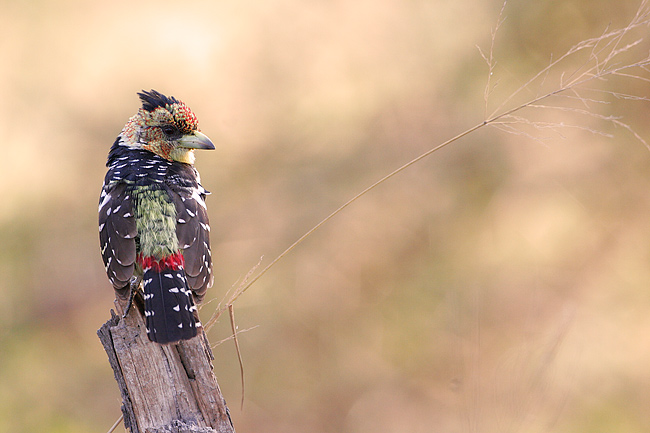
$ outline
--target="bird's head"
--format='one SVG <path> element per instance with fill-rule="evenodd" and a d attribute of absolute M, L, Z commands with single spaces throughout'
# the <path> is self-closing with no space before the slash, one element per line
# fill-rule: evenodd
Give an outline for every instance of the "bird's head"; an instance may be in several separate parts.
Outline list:
<path fill-rule="evenodd" d="M 199 130 L 197 118 L 187 105 L 173 97 L 168 97 L 154 90 L 138 93 L 142 103 L 142 107 L 127 123 L 122 132 L 122 145 L 132 148 L 148 150 L 168 160 L 193 164 L 195 159 L 194 149 L 215 149 L 211 140 Z"/>

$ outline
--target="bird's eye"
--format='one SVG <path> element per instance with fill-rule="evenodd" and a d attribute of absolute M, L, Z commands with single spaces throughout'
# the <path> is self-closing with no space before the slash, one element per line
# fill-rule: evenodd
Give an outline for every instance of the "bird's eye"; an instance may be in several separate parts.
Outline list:
<path fill-rule="evenodd" d="M 161 128 L 164 134 L 171 137 L 178 135 L 178 130 L 175 126 L 169 124 L 161 126 Z"/>

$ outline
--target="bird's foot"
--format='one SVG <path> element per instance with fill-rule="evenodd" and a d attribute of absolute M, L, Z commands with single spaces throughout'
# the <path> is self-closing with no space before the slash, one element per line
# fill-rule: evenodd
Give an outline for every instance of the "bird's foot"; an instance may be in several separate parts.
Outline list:
<path fill-rule="evenodd" d="M 141 283 L 142 277 L 133 276 L 130 281 L 129 286 L 129 295 L 127 303 L 122 318 L 125 318 L 128 314 L 130 310 L 133 303 L 134 297 Z"/>

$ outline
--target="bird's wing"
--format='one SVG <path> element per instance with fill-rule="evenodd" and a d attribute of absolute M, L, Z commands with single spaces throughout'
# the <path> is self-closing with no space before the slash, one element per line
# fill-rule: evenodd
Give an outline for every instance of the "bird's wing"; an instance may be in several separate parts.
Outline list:
<path fill-rule="evenodd" d="M 181 175 L 185 181 L 183 186 L 171 185 L 171 195 L 176 208 L 176 232 L 180 248 L 183 253 L 185 265 L 185 271 L 189 288 L 193 291 L 196 301 L 201 302 L 207 290 L 213 283 L 212 264 L 209 235 L 210 229 L 205 199 L 206 194 L 210 194 L 198 183 L 193 167 L 191 172 L 187 171 Z M 191 186 L 187 184 L 191 181 Z"/>
<path fill-rule="evenodd" d="M 135 240 L 137 233 L 136 224 L 132 209 L 132 202 L 126 182 L 105 183 L 100 197 L 99 212 L 99 227 L 101 252 L 107 274 L 117 293 L 124 297 L 128 295 L 128 284 L 134 270 L 134 264 L 136 257 L 136 244 Z"/>

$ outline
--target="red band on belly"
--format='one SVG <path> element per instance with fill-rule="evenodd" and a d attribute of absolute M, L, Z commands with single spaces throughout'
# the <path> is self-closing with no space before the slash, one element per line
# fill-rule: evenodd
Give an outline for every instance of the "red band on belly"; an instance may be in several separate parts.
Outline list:
<path fill-rule="evenodd" d="M 140 253 L 137 257 L 137 261 L 141 266 L 145 270 L 152 269 L 157 272 L 167 269 L 176 270 L 183 268 L 184 264 L 184 259 L 183 255 L 179 252 L 178 252 L 169 256 L 158 259 L 152 256 L 143 257 Z"/>

